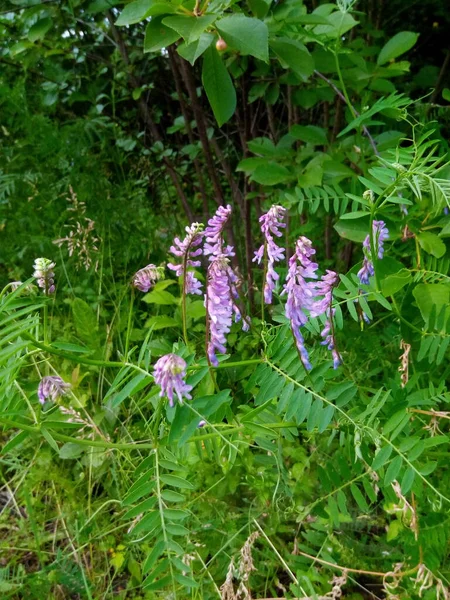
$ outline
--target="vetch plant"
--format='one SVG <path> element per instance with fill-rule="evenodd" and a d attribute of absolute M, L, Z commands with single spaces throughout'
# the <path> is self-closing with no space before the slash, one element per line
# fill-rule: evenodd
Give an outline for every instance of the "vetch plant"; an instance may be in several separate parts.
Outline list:
<path fill-rule="evenodd" d="M 161 387 L 160 396 L 168 398 L 170 407 L 174 406 L 174 393 L 181 405 L 183 402 L 183 398 L 190 399 L 193 397 L 189 393 L 193 387 L 185 383 L 187 365 L 183 358 L 175 354 L 171 353 L 160 358 L 154 365 L 154 373 L 155 383 Z"/>

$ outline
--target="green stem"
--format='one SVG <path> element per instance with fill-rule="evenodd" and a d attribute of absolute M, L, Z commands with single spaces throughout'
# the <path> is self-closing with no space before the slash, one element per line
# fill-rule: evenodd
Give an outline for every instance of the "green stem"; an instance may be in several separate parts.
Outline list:
<path fill-rule="evenodd" d="M 357 115 L 348 95 L 347 91 L 342 75 L 339 62 L 338 54 L 335 50 L 334 52 L 336 68 L 343 95 L 344 95 L 347 105 L 352 114 L 354 120 L 357 116 Z"/>
<path fill-rule="evenodd" d="M 132 287 L 131 290 L 131 295 L 129 311 L 128 316 L 127 330 L 126 334 L 125 347 L 124 355 L 126 360 L 128 357 L 129 346 L 132 324 L 133 309 L 134 299 L 134 287 Z"/>

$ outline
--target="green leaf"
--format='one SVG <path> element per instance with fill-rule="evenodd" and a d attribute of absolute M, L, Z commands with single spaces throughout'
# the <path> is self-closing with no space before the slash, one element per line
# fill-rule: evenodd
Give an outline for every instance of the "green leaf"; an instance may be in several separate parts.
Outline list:
<path fill-rule="evenodd" d="M 179 493 L 172 490 L 166 489 L 161 492 L 161 496 L 165 501 L 170 502 L 181 502 L 185 501 L 185 496 Z"/>
<path fill-rule="evenodd" d="M 435 307 L 435 314 L 439 314 L 443 307 L 449 305 L 450 297 L 450 286 L 446 284 L 419 284 L 414 288 L 413 293 L 425 323 L 428 324 L 433 307 Z"/>
<path fill-rule="evenodd" d="M 2 455 L 6 455 L 9 452 L 14 448 L 30 437 L 30 433 L 25 431 L 21 431 L 9 440 L 1 449 Z"/>
<path fill-rule="evenodd" d="M 276 185 L 292 178 L 290 171 L 285 167 L 273 161 L 268 161 L 257 167 L 251 176 L 251 180 L 264 185 Z"/>
<path fill-rule="evenodd" d="M 229 74 L 219 54 L 215 48 L 211 46 L 205 51 L 202 69 L 202 80 L 204 88 L 218 125 L 221 126 L 231 118 L 235 111 L 236 105 L 236 92 Z"/>
<path fill-rule="evenodd" d="M 152 317 L 146 321 L 145 326 L 152 329 L 154 331 L 174 327 L 179 327 L 180 323 L 172 317 L 164 315 L 158 315 L 153 317 Z"/>
<path fill-rule="evenodd" d="M 436 257 L 436 258 L 440 258 L 445 254 L 446 250 L 446 245 L 439 236 L 431 232 L 421 232 L 416 235 L 417 240 L 424 251 Z"/>
<path fill-rule="evenodd" d="M 243 55 L 251 55 L 268 63 L 268 30 L 266 24 L 262 21 L 258 19 L 247 17 L 242 14 L 233 14 L 217 21 L 216 26 L 223 38 L 230 47 L 237 50 Z"/>
<path fill-rule="evenodd" d="M 207 33 L 203 33 L 195 42 L 188 44 L 184 42 L 178 46 L 177 51 L 182 57 L 193 65 L 200 56 L 204 53 L 214 40 L 214 35 Z"/>
<path fill-rule="evenodd" d="M 76 458 L 82 454 L 84 449 L 82 445 L 72 442 L 68 442 L 63 445 L 59 450 L 60 458 L 65 459 L 71 459 Z"/>
<path fill-rule="evenodd" d="M 95 313 L 91 307 L 83 300 L 79 298 L 75 298 L 72 302 L 71 306 L 76 330 L 78 335 L 84 342 L 94 344 L 96 343 L 97 333 L 97 321 Z"/>
<path fill-rule="evenodd" d="M 394 274 L 388 276 L 381 280 L 381 290 L 385 296 L 391 296 L 398 292 L 404 287 L 409 284 L 412 278 L 411 272 L 407 269 L 402 269 Z"/>
<path fill-rule="evenodd" d="M 171 534 L 177 536 L 184 536 L 189 535 L 189 530 L 183 526 L 178 524 L 167 523 L 166 526 L 166 530 Z"/>
<path fill-rule="evenodd" d="M 156 542 L 153 548 L 150 553 L 145 560 L 143 565 L 142 570 L 144 574 L 151 570 L 154 565 L 156 561 L 161 555 L 164 551 L 165 547 L 165 543 L 162 539 L 161 541 Z"/>
<path fill-rule="evenodd" d="M 185 42 L 189 44 L 198 40 L 201 35 L 216 19 L 216 15 L 206 15 L 198 17 L 185 15 L 177 15 L 164 18 L 162 23 L 179 33 Z"/>
<path fill-rule="evenodd" d="M 164 305 L 173 305 L 179 303 L 179 299 L 174 296 L 169 292 L 164 290 L 160 291 L 154 290 L 143 296 L 142 300 L 147 303 L 151 304 Z"/>
<path fill-rule="evenodd" d="M 374 471 L 378 471 L 389 459 L 392 452 L 392 448 L 390 445 L 386 445 L 380 449 L 377 453 L 374 459 L 371 467 Z"/>
<path fill-rule="evenodd" d="M 405 494 L 409 492 L 413 484 L 415 476 L 415 472 L 413 468 L 409 467 L 408 467 L 405 472 L 402 478 L 401 485 L 401 490 L 403 494 Z"/>
<path fill-rule="evenodd" d="M 154 3 L 153 0 L 136 0 L 128 4 L 126 4 L 118 18 L 115 23 L 115 25 L 120 26 L 124 26 L 137 23 L 141 21 L 150 16 L 151 12 L 151 8 Z"/>
<path fill-rule="evenodd" d="M 339 221 L 333 226 L 342 238 L 348 239 L 352 241 L 362 243 L 365 239 L 369 230 L 369 216 L 365 217 L 367 218 L 362 218 L 346 220 L 339 219 Z"/>
<path fill-rule="evenodd" d="M 339 10 L 327 16 L 328 25 L 319 25 L 314 28 L 314 35 L 319 36 L 333 38 L 338 38 L 358 24 L 358 23 L 348 11 L 344 13 Z"/>
<path fill-rule="evenodd" d="M 198 588 L 200 584 L 190 577 L 188 577 L 180 573 L 176 572 L 174 575 L 175 580 L 182 585 L 187 586 L 193 588 Z"/>
<path fill-rule="evenodd" d="M 32 42 L 43 39 L 52 26 L 52 19 L 48 17 L 39 20 L 31 27 L 28 33 L 28 39 Z"/>
<path fill-rule="evenodd" d="M 442 91 L 442 95 L 443 99 L 449 102 L 450 102 L 450 89 L 448 88 L 444 88 Z"/>
<path fill-rule="evenodd" d="M 308 79 L 314 71 L 314 63 L 313 59 L 305 46 L 298 41 L 288 38 L 278 38 L 270 41 L 270 47 L 284 67 L 288 67 L 304 80 Z"/>
<path fill-rule="evenodd" d="M 306 143 L 310 143 L 314 145 L 327 145 L 328 143 L 327 135 L 324 129 L 320 127 L 312 125 L 303 126 L 299 125 L 293 125 L 289 131 L 289 135 L 293 136 L 294 138 L 302 141 Z"/>
<path fill-rule="evenodd" d="M 43 436 L 52 448 L 54 450 L 59 454 L 59 449 L 58 445 L 53 437 L 49 431 L 44 427 L 41 427 L 41 432 Z"/>
<path fill-rule="evenodd" d="M 194 486 L 188 481 L 180 477 L 168 474 L 165 474 L 160 476 L 161 481 L 166 484 L 177 488 L 194 490 Z"/>
<path fill-rule="evenodd" d="M 378 55 L 377 64 L 382 65 L 403 54 L 414 46 L 419 36 L 417 33 L 406 31 L 398 33 L 385 44 Z"/>
<path fill-rule="evenodd" d="M 163 17 L 155 17 L 148 23 L 145 34 L 144 45 L 144 52 L 155 52 L 169 46 L 180 38 L 180 35 L 175 31 L 162 23 Z"/>
<path fill-rule="evenodd" d="M 402 456 L 398 455 L 392 460 L 387 469 L 384 480 L 384 485 L 387 486 L 391 484 L 397 477 L 400 471 L 403 461 Z"/>
<path fill-rule="evenodd" d="M 352 484 L 350 487 L 351 492 L 358 506 L 362 512 L 367 512 L 369 511 L 369 507 L 362 493 L 359 489 L 356 484 Z"/>

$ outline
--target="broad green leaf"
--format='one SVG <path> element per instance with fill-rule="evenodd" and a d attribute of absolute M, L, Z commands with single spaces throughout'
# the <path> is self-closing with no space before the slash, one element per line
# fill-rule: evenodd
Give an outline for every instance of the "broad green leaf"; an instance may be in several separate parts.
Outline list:
<path fill-rule="evenodd" d="M 144 45 L 144 52 L 156 52 L 169 46 L 180 38 L 180 35 L 174 30 L 168 27 L 162 23 L 163 17 L 159 16 L 152 19 L 150 23 L 148 23 L 145 34 Z"/>
<path fill-rule="evenodd" d="M 362 493 L 355 483 L 350 486 L 350 488 L 351 492 L 358 506 L 362 512 L 367 512 L 369 511 L 369 507 Z"/>
<path fill-rule="evenodd" d="M 96 316 L 92 308 L 83 300 L 79 298 L 75 298 L 72 302 L 71 307 L 75 326 L 77 334 L 84 342 L 94 344 L 96 343 L 97 333 L 97 321 Z"/>
<path fill-rule="evenodd" d="M 381 290 L 385 296 L 391 296 L 398 292 L 404 287 L 409 284 L 412 278 L 411 272 L 407 269 L 402 269 L 394 274 L 388 276 L 381 280 Z"/>
<path fill-rule="evenodd" d="M 179 303 L 179 299 L 174 296 L 169 292 L 164 290 L 160 291 L 154 290 L 145 295 L 142 299 L 145 302 L 150 304 L 165 305 L 171 305 Z"/>
<path fill-rule="evenodd" d="M 435 314 L 439 314 L 443 307 L 449 305 L 450 297 L 450 286 L 447 284 L 441 284 L 419 284 L 414 288 L 413 293 L 425 323 L 428 325 L 433 306 L 435 306 Z"/>
<path fill-rule="evenodd" d="M 266 24 L 262 21 L 258 19 L 247 17 L 245 15 L 237 13 L 226 17 L 217 21 L 216 26 L 223 38 L 230 47 L 237 50 L 243 55 L 251 55 L 268 63 L 268 30 Z"/>
<path fill-rule="evenodd" d="M 366 218 L 361 218 L 353 220 L 344 220 L 340 219 L 334 226 L 334 227 L 341 237 L 348 239 L 352 241 L 362 243 L 365 239 L 369 230 L 369 221 L 370 219 L 368 215 Z"/>
<path fill-rule="evenodd" d="M 166 489 L 161 492 L 162 497 L 165 501 L 170 502 L 181 502 L 185 501 L 185 496 L 179 493 L 172 490 Z"/>
<path fill-rule="evenodd" d="M 153 0 L 137 0 L 125 5 L 117 20 L 115 24 L 118 26 L 124 26 L 137 23 L 141 21 L 150 16 L 150 10 L 154 3 Z"/>
<path fill-rule="evenodd" d="M 52 19 L 48 17 L 41 19 L 34 24 L 30 29 L 28 33 L 28 39 L 32 42 L 43 39 L 52 26 Z"/>
<path fill-rule="evenodd" d="M 189 44 L 198 40 L 201 35 L 216 19 L 216 15 L 206 15 L 198 17 L 185 15 L 177 15 L 164 18 L 162 23 L 179 33 L 188 45 Z"/>
<path fill-rule="evenodd" d="M 358 23 L 349 12 L 335 11 L 326 17 L 328 24 L 319 25 L 314 28 L 314 35 L 319 36 L 333 38 L 338 38 L 358 24 Z"/>
<path fill-rule="evenodd" d="M 401 485 L 401 490 L 403 494 L 407 494 L 410 490 L 413 484 L 415 476 L 415 470 L 410 467 L 408 467 L 405 472 L 402 478 Z"/>
<path fill-rule="evenodd" d="M 54 450 L 59 454 L 59 448 L 57 443 L 49 431 L 44 427 L 41 427 L 41 432 L 43 436 L 52 448 Z"/>
<path fill-rule="evenodd" d="M 398 33 L 385 44 L 381 50 L 378 57 L 377 62 L 378 65 L 382 65 L 396 58 L 411 49 L 415 44 L 419 36 L 419 35 L 413 32 L 404 31 Z"/>
<path fill-rule="evenodd" d="M 397 477 L 400 471 L 402 464 L 403 460 L 401 456 L 397 455 L 391 462 L 387 468 L 384 480 L 384 485 L 387 486 L 391 484 Z"/>
<path fill-rule="evenodd" d="M 189 530 L 183 526 L 178 524 L 167 523 L 166 526 L 166 530 L 171 534 L 177 536 L 185 536 L 189 535 Z"/>
<path fill-rule="evenodd" d="M 251 176 L 251 180 L 264 185 L 276 185 L 280 183 L 285 182 L 292 178 L 290 171 L 285 167 L 273 161 L 268 161 L 257 167 L 253 172 Z"/>
<path fill-rule="evenodd" d="M 136 516 L 146 512 L 149 510 L 154 508 L 157 502 L 157 496 L 153 496 L 141 502 L 137 505 L 130 509 L 123 515 L 122 519 L 127 520 L 135 518 Z"/>
<path fill-rule="evenodd" d="M 203 61 L 202 72 L 202 80 L 204 88 L 218 125 L 221 126 L 231 118 L 235 111 L 236 105 L 236 92 L 229 74 L 219 54 L 215 48 L 210 46 L 205 52 Z"/>
<path fill-rule="evenodd" d="M 311 76 L 314 71 L 314 62 L 312 57 L 305 46 L 299 42 L 290 38 L 278 38 L 270 41 L 270 47 L 280 61 L 282 65 L 288 67 L 304 80 Z"/>
<path fill-rule="evenodd" d="M 146 321 L 145 326 L 152 329 L 154 331 L 174 327 L 180 326 L 180 324 L 177 320 L 172 317 L 164 315 L 158 315 L 152 317 Z"/>
<path fill-rule="evenodd" d="M 175 580 L 182 585 L 192 588 L 198 588 L 200 584 L 190 577 L 188 577 L 178 572 L 177 571 L 174 575 Z"/>
<path fill-rule="evenodd" d="M 204 53 L 214 40 L 214 35 L 207 33 L 203 33 L 195 42 L 188 44 L 184 42 L 178 46 L 177 50 L 178 54 L 193 65 L 200 56 Z"/>
<path fill-rule="evenodd" d="M 160 480 L 164 483 L 171 486 L 178 488 L 185 489 L 189 489 L 191 490 L 195 488 L 190 482 L 180 477 L 168 474 L 160 475 Z"/>
<path fill-rule="evenodd" d="M 133 528 L 133 533 L 136 535 L 140 534 L 144 532 L 148 532 L 160 526 L 160 515 L 159 511 L 155 510 L 155 511 L 147 513 Z"/>
<path fill-rule="evenodd" d="M 83 453 L 85 447 L 79 444 L 72 442 L 68 442 L 63 445 L 59 450 L 60 458 L 65 459 L 71 459 L 76 458 Z"/>
<path fill-rule="evenodd" d="M 297 139 L 302 141 L 306 143 L 310 143 L 314 145 L 327 145 L 328 143 L 327 135 L 325 131 L 322 127 L 311 125 L 301 126 L 303 125 L 294 125 L 289 129 L 289 134 Z"/>
<path fill-rule="evenodd" d="M 440 258 L 445 254 L 446 250 L 446 245 L 439 236 L 431 232 L 421 232 L 416 235 L 416 237 L 422 249 L 426 252 L 436 257 L 436 258 Z"/>
<path fill-rule="evenodd" d="M 145 560 L 143 565 L 142 570 L 144 574 L 151 570 L 154 565 L 156 561 L 161 555 L 164 551 L 165 547 L 165 543 L 163 540 L 156 542 L 150 553 Z"/>

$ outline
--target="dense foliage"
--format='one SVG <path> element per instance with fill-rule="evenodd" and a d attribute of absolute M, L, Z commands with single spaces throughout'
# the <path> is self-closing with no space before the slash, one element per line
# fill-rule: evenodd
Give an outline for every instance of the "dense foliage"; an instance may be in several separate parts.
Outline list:
<path fill-rule="evenodd" d="M 450 502 L 448 460 L 450 305 L 450 166 L 448 160 L 449 92 L 448 10 L 441 0 L 412 3 L 341 0 L 334 3 L 287 1 L 102 0 L 5 0 L 0 9 L 0 91 L 2 160 L 0 164 L 0 419 L 2 444 L 0 474 L 0 590 L 2 598 L 157 598 L 242 600 L 251 598 L 450 599 L 448 546 Z"/>

